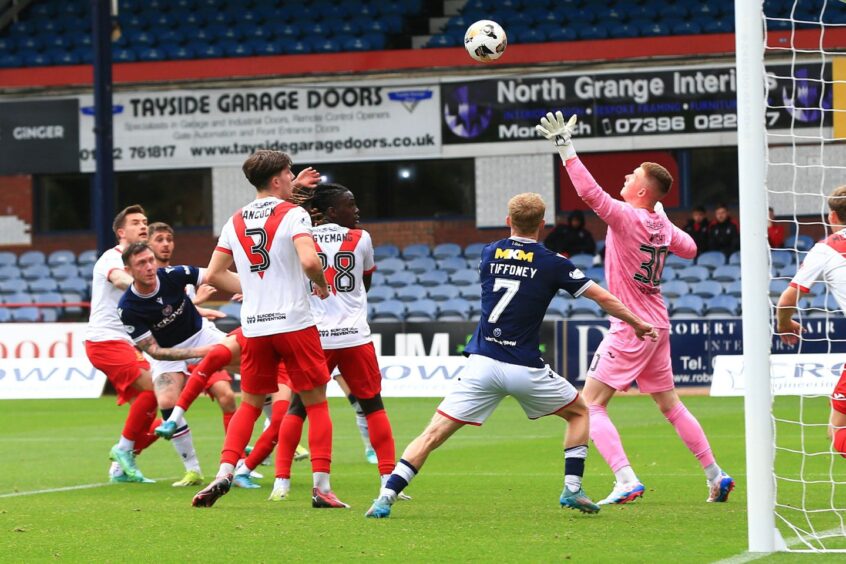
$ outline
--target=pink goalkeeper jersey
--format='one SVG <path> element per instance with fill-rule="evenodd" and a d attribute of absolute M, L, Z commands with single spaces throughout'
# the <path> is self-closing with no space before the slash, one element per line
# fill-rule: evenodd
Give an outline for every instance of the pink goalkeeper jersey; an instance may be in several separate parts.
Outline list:
<path fill-rule="evenodd" d="M 650 212 L 613 198 L 601 188 L 581 161 L 577 157 L 566 161 L 566 168 L 579 196 L 608 224 L 605 252 L 605 271 L 609 291 L 640 318 L 658 328 L 669 328 L 668 312 L 661 293 L 660 282 L 665 259 L 670 252 L 690 260 L 696 256 L 696 244 L 690 236 L 671 222 L 663 212 Z M 612 317 L 611 324 L 625 323 Z"/>

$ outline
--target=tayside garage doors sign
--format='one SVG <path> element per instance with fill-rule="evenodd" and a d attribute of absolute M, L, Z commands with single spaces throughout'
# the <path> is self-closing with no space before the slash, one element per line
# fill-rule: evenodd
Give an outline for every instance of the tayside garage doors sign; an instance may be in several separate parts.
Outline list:
<path fill-rule="evenodd" d="M 244 89 L 183 90 L 117 93 L 114 97 L 114 166 L 119 170 L 175 168 L 206 166 L 241 165 L 246 157 L 257 149 L 273 149 L 287 152 L 299 163 L 354 160 L 433 157 L 440 155 L 440 131 L 438 124 L 439 91 L 436 85 L 412 84 L 402 86 L 373 83 L 356 83 L 347 85 Z M 82 171 L 95 170 L 93 97 L 81 97 L 79 155 Z"/>

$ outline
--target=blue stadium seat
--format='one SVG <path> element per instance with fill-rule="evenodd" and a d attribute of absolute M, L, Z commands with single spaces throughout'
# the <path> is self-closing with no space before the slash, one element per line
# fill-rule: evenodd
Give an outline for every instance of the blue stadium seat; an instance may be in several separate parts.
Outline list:
<path fill-rule="evenodd" d="M 0 294 L 4 294 L 9 295 L 28 291 L 28 285 L 26 281 L 20 278 L 11 278 L 4 280 L 0 280 Z"/>
<path fill-rule="evenodd" d="M 49 267 L 44 264 L 38 264 L 30 266 L 21 269 L 21 274 L 24 279 L 29 281 L 49 277 L 51 273 Z"/>
<path fill-rule="evenodd" d="M 264 55 L 277 55 L 282 53 L 282 49 L 278 42 L 262 39 L 253 39 L 248 42 L 252 48 L 255 55 L 261 56 Z"/>
<path fill-rule="evenodd" d="M 85 279 L 77 277 L 72 277 L 64 280 L 59 280 L 58 283 L 59 290 L 62 292 L 75 292 L 85 297 L 88 293 L 88 283 Z"/>
<path fill-rule="evenodd" d="M 20 308 L 15 308 L 11 309 L 12 322 L 38 322 L 42 320 L 41 313 L 37 307 L 22 307 Z"/>
<path fill-rule="evenodd" d="M 407 304 L 406 311 L 406 316 L 405 320 L 409 322 L 421 322 L 434 321 L 438 314 L 438 306 L 433 300 L 427 299 L 421 299 Z"/>
<path fill-rule="evenodd" d="M 662 269 L 661 282 L 663 283 L 674 280 L 678 278 L 678 270 L 682 270 L 675 268 L 666 266 Z"/>
<path fill-rule="evenodd" d="M 438 302 L 456 298 L 460 296 L 461 294 L 458 287 L 450 284 L 441 284 L 441 285 L 430 287 L 428 291 L 428 296 L 434 301 Z"/>
<path fill-rule="evenodd" d="M 377 287 L 385 285 L 385 275 L 378 271 L 372 273 L 371 278 L 371 287 Z"/>
<path fill-rule="evenodd" d="M 300 40 L 291 40 L 283 43 L 282 52 L 288 54 L 308 54 L 312 52 L 312 48 L 311 43 L 306 41 Z"/>
<path fill-rule="evenodd" d="M 365 37 L 350 37 L 342 42 L 342 49 L 345 51 L 368 51 L 374 49 L 369 39 Z"/>
<path fill-rule="evenodd" d="M 44 66 L 48 66 L 53 64 L 52 58 L 48 54 L 44 53 L 29 53 L 23 55 L 23 61 L 25 66 L 34 67 Z"/>
<path fill-rule="evenodd" d="M 595 40 L 608 38 L 608 28 L 603 24 L 591 25 L 581 26 L 577 32 L 580 39 L 587 40 Z"/>
<path fill-rule="evenodd" d="M 808 251 L 815 245 L 815 239 L 808 235 L 789 236 L 785 241 L 785 248 L 794 248 L 800 251 Z"/>
<path fill-rule="evenodd" d="M 242 305 L 240 302 L 234 301 L 229 301 L 222 305 L 219 309 L 222 313 L 224 313 L 228 316 L 236 319 L 240 319 L 240 316 Z"/>
<path fill-rule="evenodd" d="M 462 250 L 460 246 L 454 243 L 441 243 L 443 244 L 436 245 L 432 251 L 432 256 L 436 259 L 445 259 L 455 257 L 460 257 L 462 254 Z"/>
<path fill-rule="evenodd" d="M 776 269 L 782 269 L 788 266 L 792 266 L 794 263 L 794 252 L 786 249 L 775 249 L 770 252 L 771 262 L 772 266 Z"/>
<path fill-rule="evenodd" d="M 399 272 L 406 270 L 406 262 L 399 258 L 389 257 L 390 258 L 377 259 L 376 265 L 378 270 L 383 274 L 387 276 Z"/>
<path fill-rule="evenodd" d="M 454 35 L 436 34 L 437 35 L 432 35 L 425 45 L 426 48 L 455 47 L 461 44 L 461 43 L 458 37 Z"/>
<path fill-rule="evenodd" d="M 665 260 L 664 265 L 666 267 L 680 268 L 684 268 L 690 266 L 694 264 L 693 260 L 689 259 L 685 259 L 679 256 L 674 254 L 669 254 Z"/>
<path fill-rule="evenodd" d="M 71 292 L 63 292 L 61 294 L 64 304 L 64 311 L 66 315 L 77 316 L 82 315 L 82 307 L 77 305 L 67 305 L 70 304 L 75 304 L 83 301 L 83 296 L 79 294 Z"/>
<path fill-rule="evenodd" d="M 828 292 L 824 292 L 815 296 L 811 301 L 811 310 L 817 310 L 810 313 L 817 313 L 834 312 L 840 309 L 836 300 L 832 294 Z"/>
<path fill-rule="evenodd" d="M 721 251 L 707 251 L 696 257 L 696 265 L 703 266 L 713 270 L 720 266 L 726 265 L 726 257 Z"/>
<path fill-rule="evenodd" d="M 33 280 L 29 282 L 29 289 L 32 293 L 55 292 L 58 290 L 58 283 L 52 278 L 38 278 L 40 279 Z"/>
<path fill-rule="evenodd" d="M 592 280 L 601 284 L 604 285 L 606 279 L 605 276 L 605 271 L 603 266 L 592 266 L 585 270 L 585 275 Z"/>
<path fill-rule="evenodd" d="M 167 59 L 172 60 L 189 60 L 194 59 L 196 55 L 192 47 L 188 45 L 168 44 L 166 45 L 162 45 L 162 49 L 165 53 Z"/>
<path fill-rule="evenodd" d="M 480 280 L 478 271 L 469 269 L 455 271 L 450 277 L 450 282 L 457 286 L 478 285 Z"/>
<path fill-rule="evenodd" d="M 729 295 L 739 298 L 742 296 L 742 291 L 741 287 L 742 283 L 741 280 L 735 280 L 731 282 L 724 283 L 724 292 Z"/>
<path fill-rule="evenodd" d="M 447 283 L 449 280 L 449 274 L 444 271 L 434 270 L 421 274 L 418 278 L 419 283 L 423 286 L 429 287 Z"/>
<path fill-rule="evenodd" d="M 740 301 L 736 297 L 725 294 L 721 294 L 707 300 L 706 305 L 706 313 L 709 315 L 727 315 L 736 316 L 740 314 Z"/>
<path fill-rule="evenodd" d="M 422 244 L 413 244 L 407 246 L 403 248 L 402 254 L 403 258 L 407 260 L 420 257 L 427 257 L 431 256 L 431 251 L 428 245 Z"/>
<path fill-rule="evenodd" d="M 379 246 L 374 247 L 374 256 L 377 261 L 384 258 L 395 257 L 400 257 L 400 250 L 396 245 L 390 244 L 377 245 Z"/>
<path fill-rule="evenodd" d="M 712 19 L 703 24 L 702 29 L 703 33 L 730 33 L 734 31 L 733 19 L 729 20 L 722 18 Z M 783 24 L 775 26 L 775 29 L 790 29 L 790 25 L 789 22 L 774 22 L 777 24 Z M 772 20 L 768 20 L 768 28 L 770 23 Z"/>
<path fill-rule="evenodd" d="M 594 301 L 588 298 L 580 297 L 570 301 L 570 314 L 575 316 L 584 315 L 588 315 L 596 317 L 601 317 L 605 315 L 601 307 Z"/>
<path fill-rule="evenodd" d="M 34 291 L 33 294 L 35 304 L 63 304 L 64 300 L 62 295 L 55 291 Z M 57 313 L 61 313 L 62 307 L 58 305 L 52 308 L 56 309 Z"/>
<path fill-rule="evenodd" d="M 406 268 L 417 275 L 437 269 L 436 262 L 434 259 L 427 256 L 423 256 L 411 259 L 406 261 Z"/>
<path fill-rule="evenodd" d="M 672 312 L 674 316 L 678 314 L 690 314 L 698 316 L 704 315 L 705 311 L 705 302 L 700 296 L 690 295 L 686 295 L 678 298 L 672 302 Z"/>
<path fill-rule="evenodd" d="M 671 298 L 675 298 L 689 294 L 691 290 L 689 285 L 687 282 L 680 280 L 674 280 L 661 284 L 661 290 L 663 295 Z"/>
<path fill-rule="evenodd" d="M 372 287 L 367 293 L 367 298 L 369 303 L 376 303 L 390 299 L 394 299 L 396 295 L 396 291 L 392 288 L 388 286 L 383 286 L 381 285 Z"/>
<path fill-rule="evenodd" d="M 481 285 L 477 284 L 462 286 L 458 288 L 460 296 L 466 300 L 472 302 L 480 300 L 481 296 Z"/>
<path fill-rule="evenodd" d="M 0 68 L 15 68 L 23 66 L 23 61 L 21 57 L 17 55 L 9 53 L 4 53 L 0 52 Z"/>
<path fill-rule="evenodd" d="M 113 60 L 116 62 L 132 62 L 136 60 L 136 55 L 133 49 L 129 48 L 114 48 L 113 51 Z"/>
<path fill-rule="evenodd" d="M 396 288 L 398 288 L 417 283 L 417 277 L 414 273 L 407 271 L 400 271 L 386 276 L 385 283 L 389 286 Z"/>
<path fill-rule="evenodd" d="M 371 321 L 403 321 L 405 317 L 405 304 L 397 300 L 385 300 L 385 301 L 373 304 L 373 308 L 372 312 Z"/>
<path fill-rule="evenodd" d="M 48 257 L 46 262 L 50 267 L 66 264 L 75 264 L 76 260 L 76 256 L 74 252 L 70 250 L 58 250 L 51 253 Z"/>
<path fill-rule="evenodd" d="M 485 243 L 473 243 L 464 248 L 464 253 L 465 258 L 470 259 L 478 260 L 481 256 L 482 251 L 487 244 Z"/>
<path fill-rule="evenodd" d="M 437 319 L 440 321 L 463 321 L 469 319 L 472 307 L 470 303 L 465 300 L 460 298 L 457 298 L 441 302 L 438 306 L 439 313 Z"/>
<path fill-rule="evenodd" d="M 466 262 L 463 258 L 456 256 L 445 258 L 436 261 L 436 265 L 439 270 L 443 270 L 450 274 L 466 268 Z"/>
<path fill-rule="evenodd" d="M 685 268 L 678 271 L 678 279 L 683 280 L 689 283 L 694 283 L 706 280 L 710 277 L 710 272 L 707 268 L 700 266 L 692 266 Z"/>
<path fill-rule="evenodd" d="M 545 318 L 550 319 L 566 319 L 570 314 L 570 309 L 572 300 L 559 295 L 556 295 L 551 301 L 546 313 Z"/>
<path fill-rule="evenodd" d="M 245 57 L 254 55 L 254 51 L 250 43 L 246 42 L 227 41 L 220 43 L 220 46 L 223 50 L 225 56 L 230 57 Z"/>
<path fill-rule="evenodd" d="M 735 280 L 739 280 L 741 275 L 740 267 L 737 265 L 725 265 L 715 269 L 711 275 L 712 279 L 722 282 L 731 282 Z"/>
<path fill-rule="evenodd" d="M 524 28 L 516 32 L 515 35 L 514 43 L 539 43 L 547 41 L 547 36 L 542 30 L 531 27 L 528 28 Z M 509 35 L 509 43 L 511 41 Z"/>
<path fill-rule="evenodd" d="M 410 284 L 397 288 L 396 293 L 396 299 L 402 302 L 413 302 L 427 298 L 428 294 L 426 288 L 418 284 Z"/>
<path fill-rule="evenodd" d="M 640 34 L 640 30 L 638 26 L 627 23 L 618 23 L 610 23 L 608 26 L 609 37 L 621 39 L 638 37 Z"/>
<path fill-rule="evenodd" d="M 1 307 L 0 308 L 0 323 L 6 323 L 11 321 L 12 319 L 11 310 L 7 308 Z"/>
<path fill-rule="evenodd" d="M 571 256 L 569 259 L 576 267 L 584 271 L 593 266 L 594 256 L 589 254 L 582 253 Z"/>
<path fill-rule="evenodd" d="M 17 254 L 7 251 L 0 251 L 0 267 L 5 266 L 13 265 L 17 264 Z"/>
<path fill-rule="evenodd" d="M 17 266 L 11 265 L 7 265 L 5 266 L 0 266 L 0 281 L 5 280 L 21 278 L 21 274 L 20 270 Z"/>
<path fill-rule="evenodd" d="M 670 28 L 666 24 L 655 21 L 657 22 L 651 22 L 640 27 L 639 29 L 641 36 L 647 37 L 652 36 L 666 36 L 671 34 Z"/>
<path fill-rule="evenodd" d="M 34 297 L 30 293 L 23 291 L 14 293 L 3 296 L 3 304 L 34 304 Z"/>
<path fill-rule="evenodd" d="M 166 59 L 165 52 L 157 47 L 148 47 L 146 48 L 142 48 L 138 50 L 137 55 L 139 61 L 160 61 Z"/>
<path fill-rule="evenodd" d="M 723 288 L 720 282 L 712 280 L 706 280 L 695 283 L 691 286 L 691 293 L 707 299 L 714 297 L 723 293 Z"/>
<path fill-rule="evenodd" d="M 779 297 L 789 286 L 789 280 L 785 279 L 771 279 L 769 285 L 769 293 L 770 297 L 775 298 Z"/>

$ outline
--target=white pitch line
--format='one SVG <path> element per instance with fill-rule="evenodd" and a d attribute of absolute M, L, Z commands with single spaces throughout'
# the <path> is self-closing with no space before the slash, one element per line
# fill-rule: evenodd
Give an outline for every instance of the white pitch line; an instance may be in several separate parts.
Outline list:
<path fill-rule="evenodd" d="M 778 553 L 776 552 L 755 553 L 745 552 L 740 554 L 721 560 L 715 562 L 714 564 L 742 564 L 760 559 Z M 805 543 L 797 536 L 795 536 L 784 540 L 787 547 L 792 547 Z M 819 532 L 818 536 L 826 537 L 842 531 L 839 527 Z"/>
<path fill-rule="evenodd" d="M 111 482 L 103 482 L 101 483 L 97 483 L 63 487 L 29 491 L 15 492 L 4 494 L 0 494 L 0 498 L 9 498 L 45 494 L 79 490 L 92 489 L 113 485 L 115 485 Z M 158 481 L 166 481 L 177 478 L 171 477 L 169 478 L 154 478 Z"/>

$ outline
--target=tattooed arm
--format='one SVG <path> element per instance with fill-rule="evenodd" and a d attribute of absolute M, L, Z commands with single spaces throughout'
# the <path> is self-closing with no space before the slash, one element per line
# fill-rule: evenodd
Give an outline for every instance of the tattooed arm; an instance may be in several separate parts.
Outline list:
<path fill-rule="evenodd" d="M 151 335 L 135 343 L 136 346 L 157 360 L 186 360 L 203 357 L 211 350 L 212 345 L 188 348 L 170 348 L 160 347 L 153 336 Z"/>

